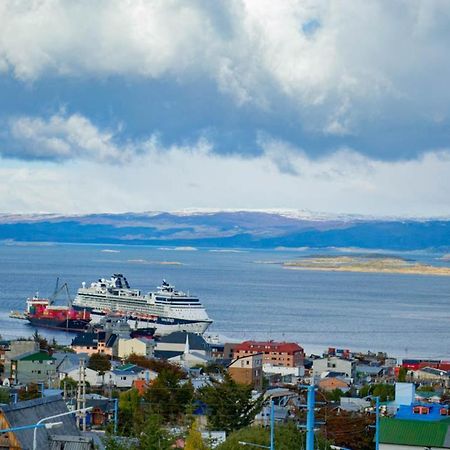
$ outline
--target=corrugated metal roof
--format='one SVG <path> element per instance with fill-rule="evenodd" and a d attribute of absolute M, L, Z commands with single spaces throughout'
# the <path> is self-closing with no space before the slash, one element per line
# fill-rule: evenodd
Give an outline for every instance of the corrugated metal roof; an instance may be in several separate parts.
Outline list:
<path fill-rule="evenodd" d="M 15 427 L 35 424 L 40 420 L 46 417 L 62 413 L 68 412 L 67 406 L 60 396 L 53 396 L 24 401 L 14 404 L 6 406 L 2 406 L 1 409 L 6 417 L 11 427 Z M 63 422 L 62 427 L 49 430 L 42 428 L 37 429 L 37 448 L 41 450 L 46 450 L 50 448 L 49 436 L 51 431 L 51 435 L 62 435 L 66 434 L 73 435 L 80 435 L 79 431 L 76 425 L 74 415 L 65 415 L 54 420 Z M 19 431 L 14 433 L 24 450 L 32 448 L 33 438 L 33 429 Z"/>
<path fill-rule="evenodd" d="M 448 420 L 433 422 L 426 422 L 411 420 L 406 420 L 386 418 L 382 418 L 380 424 L 380 443 L 384 443 L 404 445 L 429 446 L 437 446 L 443 448 L 450 448 L 449 446 L 444 446 L 450 425 Z"/>
<path fill-rule="evenodd" d="M 52 436 L 49 449 L 52 450 L 90 450 L 94 448 L 94 446 L 91 438 L 83 436 Z"/>

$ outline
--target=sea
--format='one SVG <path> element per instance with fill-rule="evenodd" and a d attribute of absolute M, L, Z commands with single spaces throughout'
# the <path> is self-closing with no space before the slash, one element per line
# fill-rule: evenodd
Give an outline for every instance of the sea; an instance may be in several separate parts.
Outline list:
<path fill-rule="evenodd" d="M 241 249 L 227 250 L 184 247 L 174 248 L 116 245 L 26 244 L 8 242 L 0 244 L 0 334 L 3 339 L 29 337 L 36 330 L 25 321 L 9 318 L 10 310 L 24 311 L 26 299 L 37 292 L 44 297 L 51 296 L 55 288 L 56 280 L 69 285 L 70 299 L 62 292 L 54 303 L 65 304 L 73 297 L 83 281 L 89 283 L 100 278 L 107 278 L 114 273 L 123 273 L 133 287 L 146 291 L 154 290 L 164 278 L 179 289 L 198 296 L 214 321 L 207 333 L 224 341 L 240 341 L 248 339 L 294 341 L 303 346 L 308 353 L 320 354 L 329 347 L 359 351 L 386 352 L 391 356 L 399 358 L 419 358 L 450 359 L 450 277 L 443 276 L 290 270 L 282 266 L 281 262 L 309 256 L 366 254 L 367 250 L 349 249 L 302 249 L 255 250 Z M 397 256 L 418 262 L 450 266 L 450 262 L 439 253 L 428 251 L 401 253 L 377 251 L 370 254 Z M 62 343 L 70 343 L 74 334 L 40 328 L 38 333 Z"/>

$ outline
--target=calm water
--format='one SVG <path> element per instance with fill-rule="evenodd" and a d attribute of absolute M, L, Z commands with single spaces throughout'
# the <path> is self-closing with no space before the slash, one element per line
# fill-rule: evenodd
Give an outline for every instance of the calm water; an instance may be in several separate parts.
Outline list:
<path fill-rule="evenodd" d="M 55 245 L 43 246 L 34 245 L 18 246 L 0 245 L 0 275 L 2 280 L 0 294 L 0 333 L 5 338 L 30 335 L 35 330 L 24 322 L 8 318 L 9 310 L 23 310 L 26 298 L 38 291 L 43 296 L 49 296 L 53 291 L 57 275 L 68 284 L 73 297 L 82 281 L 90 282 L 100 277 L 108 277 L 114 272 L 124 272 L 132 286 L 144 290 L 152 290 L 164 277 L 180 289 L 196 294 L 200 297 L 214 323 L 210 331 L 232 339 L 284 339 L 297 341 L 309 351 L 319 352 L 328 346 L 346 347 L 355 350 L 386 351 L 395 356 L 450 358 L 450 277 L 322 272 L 287 270 L 276 264 L 261 264 L 256 261 L 281 261 L 315 253 L 311 250 L 293 252 L 271 251 L 220 252 L 207 250 L 187 251 L 128 246 Z M 444 264 L 436 254 L 418 253 L 400 255 L 424 261 Z M 63 332 L 41 331 L 41 333 L 67 343 L 72 337 Z M 181 263 L 176 265 L 162 265 L 163 260 Z M 62 294 L 56 303 L 66 303 Z"/>

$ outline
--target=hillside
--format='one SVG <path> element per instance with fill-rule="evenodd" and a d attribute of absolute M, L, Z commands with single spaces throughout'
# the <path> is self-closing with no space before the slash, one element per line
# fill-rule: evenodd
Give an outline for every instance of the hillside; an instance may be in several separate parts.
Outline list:
<path fill-rule="evenodd" d="M 101 214 L 78 216 L 44 215 L 0 215 L 0 240 L 7 243 L 22 242 L 51 242 L 133 244 L 230 248 L 234 247 L 265 248 L 285 247 L 289 248 L 304 247 L 354 247 L 372 249 L 411 250 L 429 248 L 436 248 L 445 251 L 450 248 L 450 220 L 408 220 L 363 218 L 350 216 L 332 217 L 264 211 L 215 211 L 217 212 L 171 213 L 164 212 L 115 214 Z"/>

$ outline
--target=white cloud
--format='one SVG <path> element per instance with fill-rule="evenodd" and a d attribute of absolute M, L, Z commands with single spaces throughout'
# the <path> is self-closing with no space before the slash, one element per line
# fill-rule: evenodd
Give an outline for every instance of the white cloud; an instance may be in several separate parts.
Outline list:
<path fill-rule="evenodd" d="M 153 135 L 144 141 L 130 141 L 120 142 L 121 126 L 113 130 L 103 130 L 98 128 L 87 118 L 79 114 L 68 115 L 63 111 L 46 118 L 23 116 L 9 120 L 9 130 L 10 138 L 9 142 L 3 144 L 3 155 L 12 159 L 61 161 L 75 159 L 87 159 L 110 164 L 130 162 L 134 156 L 152 150 L 157 144 L 157 137 Z"/>
<path fill-rule="evenodd" d="M 156 140 L 149 144 L 146 152 L 136 155 L 125 165 L 112 164 L 82 160 L 72 160 L 58 166 L 58 171 L 52 163 L 35 162 L 23 167 L 20 163 L 3 160 L 0 169 L 0 177 L 9 181 L 0 185 L 0 210 L 4 212 L 55 212 L 72 213 L 171 210 L 189 207 L 212 208 L 288 208 L 337 213 L 352 213 L 376 215 L 411 215 L 415 216 L 450 215 L 447 195 L 450 189 L 450 150 L 431 151 L 418 159 L 405 162 L 389 162 L 373 160 L 349 149 L 343 149 L 320 159 L 311 159 L 305 154 L 280 141 L 267 138 L 259 140 L 264 154 L 252 159 L 234 155 L 225 157 L 215 154 L 208 143 L 201 141 L 193 147 L 181 147 L 161 148 Z"/>
<path fill-rule="evenodd" d="M 437 117 L 448 117 L 450 97 L 447 82 L 450 76 L 450 7 L 446 0 L 413 0 L 357 2 L 338 2 L 330 0 L 287 0 L 279 3 L 268 0 L 232 0 L 218 3 L 200 2 L 125 0 L 67 2 L 63 0 L 22 1 L 4 0 L 0 5 L 0 70 L 12 70 L 18 78 L 29 81 L 48 74 L 101 76 L 112 75 L 158 78 L 169 76 L 181 80 L 191 77 L 207 77 L 216 82 L 219 89 L 233 96 L 239 105 L 251 103 L 264 108 L 271 108 L 280 97 L 288 99 L 297 110 L 301 121 L 310 128 L 328 133 L 346 134 L 354 131 L 362 117 L 369 120 L 388 111 L 392 102 L 401 99 L 407 114 L 421 114 L 427 121 Z M 306 33 L 303 28 L 311 22 L 319 25 Z M 428 87 L 435 91 L 430 95 Z"/>

